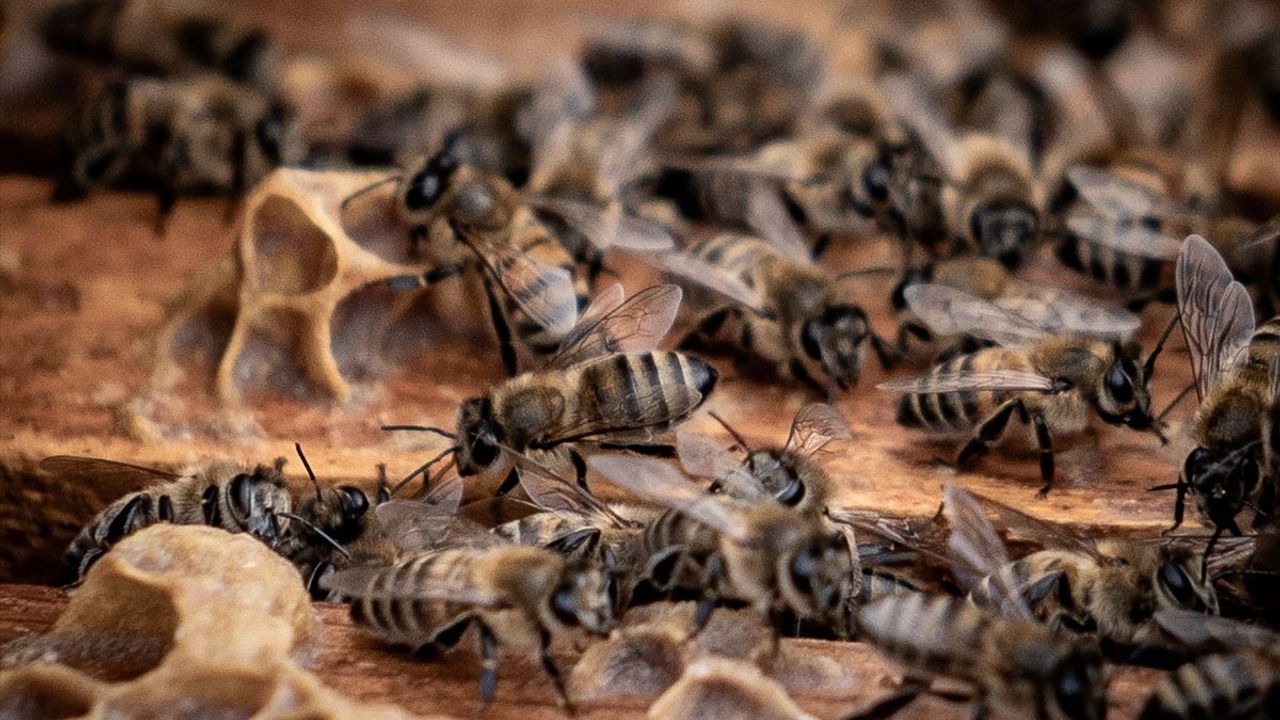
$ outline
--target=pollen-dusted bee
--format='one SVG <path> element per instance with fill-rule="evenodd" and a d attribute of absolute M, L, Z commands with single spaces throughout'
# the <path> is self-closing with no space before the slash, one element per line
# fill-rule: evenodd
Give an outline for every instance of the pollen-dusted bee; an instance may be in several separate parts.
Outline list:
<path fill-rule="evenodd" d="M 45 41 L 52 50 L 91 61 L 117 66 L 127 71 L 162 76 L 189 75 L 202 72 L 215 72 L 237 82 L 268 89 L 273 80 L 274 60 L 270 37 L 261 29 L 245 25 L 216 14 L 213 6 L 203 7 L 187 3 L 161 3 L 148 0 L 60 0 L 48 12 L 43 22 L 42 31 Z"/>
<path fill-rule="evenodd" d="M 299 161 L 303 151 L 287 111 L 258 92 L 214 75 L 175 80 L 138 77 L 109 85 L 87 109 L 72 139 L 73 155 L 71 167 L 54 192 L 57 199 L 74 199 L 93 189 L 128 178 L 149 181 L 156 187 L 161 222 L 180 193 L 213 191 L 238 195 L 277 166 Z"/>
<path fill-rule="evenodd" d="M 486 704 L 492 701 L 496 685 L 499 642 L 518 647 L 537 647 L 543 670 L 550 676 L 562 702 L 569 705 L 562 677 L 548 649 L 552 636 L 573 634 L 606 635 L 616 624 L 611 602 L 608 577 L 600 566 L 568 559 L 550 549 L 499 544 L 483 547 L 457 547 L 414 555 L 388 568 L 355 568 L 339 572 L 325 582 L 328 589 L 350 599 L 352 619 L 389 643 L 412 647 L 417 655 L 435 655 L 453 648 L 472 624 L 477 628 L 483 664 L 479 693 Z"/>
<path fill-rule="evenodd" d="M 1226 618 L 1205 618 L 1195 613 L 1165 610 L 1156 615 L 1156 621 L 1164 631 L 1178 641 L 1193 659 L 1162 678 L 1156 685 L 1140 716 L 1140 720 L 1188 720 L 1202 717 L 1245 718 L 1276 717 L 1280 712 L 1280 657 L 1275 653 L 1279 636 L 1265 629 Z"/>
<path fill-rule="evenodd" d="M 670 509 L 645 528 L 641 541 L 647 564 L 642 578 L 660 590 L 690 589 L 701 594 L 693 631 L 703 628 L 720 599 L 743 601 L 776 625 L 780 613 L 787 610 L 797 618 L 819 624 L 843 636 L 846 629 L 845 605 L 857 592 L 856 582 L 861 578 L 847 537 L 812 516 L 805 516 L 758 491 L 750 502 L 732 498 L 733 493 L 713 494 L 692 483 L 666 462 L 650 458 L 595 456 L 588 463 L 610 481 L 632 493 Z M 733 492 L 750 493 L 748 485 Z"/>
<path fill-rule="evenodd" d="M 953 485 L 948 492 L 948 502 L 966 509 L 954 508 L 952 533 L 974 550 L 974 571 L 985 574 L 969 588 L 969 599 L 981 607 L 1002 611 L 1005 591 L 1018 592 L 1038 620 L 1054 628 L 1092 634 L 1125 648 L 1152 644 L 1159 634 L 1152 621 L 1155 612 L 1168 608 L 1215 614 L 1218 610 L 1217 594 L 1191 548 L 1166 541 L 1114 540 L 1094 541 L 1074 535 L 996 501 L 976 497 Z M 993 509 L 1006 527 L 1044 545 L 1044 549 L 1010 561 L 992 526 L 983 513 L 982 504 Z"/>
<path fill-rule="evenodd" d="M 481 396 L 466 400 L 459 406 L 456 433 L 415 426 L 390 426 L 386 429 L 426 429 L 456 441 L 446 452 L 462 476 L 506 477 L 500 493 L 513 488 L 521 476 L 526 455 L 558 473 L 570 462 L 580 485 L 585 483 L 585 468 L 578 447 L 669 454 L 675 449 L 654 442 L 655 436 L 687 418 L 706 400 L 719 378 L 713 367 L 690 355 L 652 349 L 671 326 L 680 303 L 681 289 L 671 285 L 653 286 L 624 301 L 622 287 L 615 284 L 596 297 L 544 368 L 525 373 L 494 386 Z"/>
<path fill-rule="evenodd" d="M 1105 717 L 1106 702 L 1102 658 L 1095 645 L 1052 630 L 1035 622 L 1033 612 L 1023 599 L 1022 588 L 1004 582 L 1011 579 L 999 574 L 993 576 L 997 611 L 988 611 L 962 599 L 921 593 L 895 594 L 862 607 L 856 615 L 858 636 L 913 670 L 951 677 L 972 684 L 975 689 L 975 717 L 985 717 L 990 707 L 1041 717 L 1098 719 Z M 958 573 L 980 575 L 994 563 L 1005 563 L 1004 547 L 975 500 L 958 486 L 946 486 L 944 511 L 953 531 L 948 545 Z"/>
<path fill-rule="evenodd" d="M 996 259 L 1013 269 L 1035 254 L 1041 228 L 1041 194 L 1031 161 L 1032 140 L 1024 132 L 1033 125 L 1030 109 L 1022 108 L 991 112 L 996 119 L 1022 118 L 987 132 L 973 132 L 960 138 L 944 120 L 942 110 L 920 85 L 908 77 L 891 73 L 881 81 L 888 100 L 915 135 L 922 149 L 942 173 L 939 216 L 953 247 L 944 254 L 972 253 Z M 1008 86 L 996 83 L 991 85 L 993 93 Z M 999 99 L 990 99 L 987 104 L 999 104 Z"/>
<path fill-rule="evenodd" d="M 1095 413 L 1109 424 L 1156 432 L 1148 386 L 1153 369 L 1172 324 L 1144 362 L 1138 344 L 1118 339 L 1132 328 L 1113 324 L 1063 321 L 1075 311 L 1061 302 L 1013 312 L 949 288 L 923 284 L 905 290 L 909 306 L 938 335 L 970 334 L 996 342 L 997 346 L 949 357 L 920 378 L 882 383 L 879 389 L 903 393 L 896 418 L 899 424 L 943 435 L 971 435 L 955 461 L 959 466 L 978 459 L 1002 438 L 1014 412 L 1033 432 L 1029 438 L 1039 447 L 1043 497 L 1051 488 L 1054 476 L 1053 438 L 1083 433 Z M 1069 333 L 1072 329 L 1091 326 L 1095 337 Z"/>
<path fill-rule="evenodd" d="M 839 280 L 814 263 L 804 251 L 768 242 L 757 237 L 732 233 L 714 233 L 700 239 L 678 252 L 657 255 L 656 263 L 666 271 L 729 301 L 703 317 L 684 345 L 694 347 L 724 339 L 774 366 L 780 375 L 802 381 L 817 391 L 831 395 L 837 387 L 848 390 L 856 385 L 861 374 L 864 350 L 869 344 L 884 367 L 895 363 L 898 350 L 874 331 L 864 310 L 849 299 Z"/>
<path fill-rule="evenodd" d="M 1247 292 L 1232 276 L 1223 259 L 1205 239 L 1194 235 L 1187 238 L 1178 257 L 1176 268 L 1179 314 L 1190 355 L 1199 403 L 1191 433 L 1197 445 L 1186 457 L 1177 483 L 1165 488 L 1176 488 L 1175 527 L 1182 523 L 1186 493 L 1192 494 L 1202 517 L 1214 526 L 1214 535 L 1206 551 L 1206 558 L 1222 531 L 1242 534 L 1235 517 L 1248 507 L 1256 511 L 1255 525 L 1263 523 L 1276 505 L 1275 426 L 1270 421 L 1280 383 L 1280 319 L 1271 319 L 1255 329 L 1254 313 Z"/>
<path fill-rule="evenodd" d="M 78 584 L 92 564 L 122 538 L 158 522 L 211 525 L 234 533 L 245 532 L 273 546 L 282 536 L 282 525 L 278 518 L 291 508 L 291 499 L 280 472 L 285 459 L 278 459 L 274 467 L 258 466 L 251 470 L 225 463 L 215 463 L 174 473 L 102 459 L 70 456 L 53 456 L 43 460 L 39 467 L 53 474 L 82 477 L 97 487 L 117 489 L 124 494 L 97 515 L 67 547 L 59 577 L 62 585 Z"/>

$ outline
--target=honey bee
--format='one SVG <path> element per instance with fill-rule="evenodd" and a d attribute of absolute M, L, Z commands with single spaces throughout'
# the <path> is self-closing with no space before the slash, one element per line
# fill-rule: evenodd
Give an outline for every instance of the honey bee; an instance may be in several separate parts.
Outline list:
<path fill-rule="evenodd" d="M 97 487 L 117 489 L 124 494 L 99 513 L 74 539 L 64 555 L 58 581 L 65 586 L 78 585 L 92 564 L 123 538 L 147 526 L 160 522 L 209 525 L 235 533 L 245 532 L 273 546 L 281 539 L 284 529 L 278 518 L 290 510 L 291 500 L 280 472 L 285 459 L 278 459 L 274 467 L 258 466 L 251 471 L 226 463 L 216 463 L 175 473 L 97 458 L 66 456 L 44 458 L 39 467 L 53 474 L 83 477 Z"/>
<path fill-rule="evenodd" d="M 833 395 L 836 388 L 851 389 L 859 380 L 865 348 L 870 344 L 882 366 L 889 367 L 897 360 L 898 350 L 874 331 L 863 308 L 851 301 L 837 280 L 807 257 L 753 236 L 719 232 L 704 237 L 678 252 L 658 255 L 656 262 L 667 272 L 702 287 L 728 301 L 704 316 L 684 342 L 685 348 L 714 343 L 719 337 L 773 365 L 781 376 L 799 380 L 822 394 Z"/>
<path fill-rule="evenodd" d="M 758 492 L 750 502 L 722 494 L 709 494 L 686 479 L 671 465 L 656 459 L 616 456 L 596 456 L 589 460 L 590 465 L 616 485 L 670 509 L 646 528 L 640 541 L 648 561 L 642 578 L 662 590 L 688 589 L 701 593 L 693 631 L 703 628 L 720 599 L 743 601 L 776 626 L 780 611 L 787 611 L 802 620 L 820 623 L 843 635 L 846 603 L 857 592 L 853 582 L 862 577 L 853 563 L 856 557 L 845 535 Z"/>
<path fill-rule="evenodd" d="M 628 450 L 641 453 L 674 454 L 674 448 L 653 442 L 658 434 L 689 417 L 707 398 L 719 377 L 713 367 L 684 353 L 651 350 L 673 323 L 681 297 L 680 288 L 670 285 L 650 287 L 625 300 L 621 286 L 615 284 L 596 297 L 544 368 L 525 373 L 490 388 L 484 395 L 463 401 L 458 410 L 456 432 L 420 426 L 389 426 L 385 429 L 426 430 L 452 439 L 457 443 L 444 451 L 453 457 L 441 472 L 456 464 L 460 476 L 505 477 L 500 493 L 516 487 L 529 457 L 557 472 L 571 462 L 579 485 L 585 486 L 585 464 L 577 449 L 585 445 L 605 450 Z"/>
<path fill-rule="evenodd" d="M 550 549 L 500 544 L 486 547 L 458 547 L 413 555 L 388 568 L 354 568 L 338 572 L 325 582 L 328 589 L 350 599 L 352 620 L 389 643 L 411 647 L 418 656 L 433 656 L 455 647 L 468 627 L 477 627 L 483 664 L 479 693 L 486 705 L 492 701 L 496 687 L 499 641 L 517 647 L 538 647 L 542 667 L 551 679 L 563 704 L 571 708 L 562 677 L 548 648 L 553 635 L 585 634 L 605 637 L 616 624 L 611 602 L 608 577 L 600 566 L 568 559 Z"/>
<path fill-rule="evenodd" d="M 995 127 L 987 132 L 972 132 L 960 137 L 945 123 L 943 111 L 918 83 L 899 74 L 889 74 L 881 81 L 887 99 L 914 134 L 921 149 L 940 172 L 942 181 L 937 199 L 941 212 L 929 213 L 943 221 L 952 249 L 946 254 L 971 253 L 993 258 L 1014 269 L 1035 253 L 1041 229 L 1041 198 L 1031 159 L 1032 140 L 1023 132 L 1034 125 L 1029 108 L 990 113 L 997 119 L 1016 118 L 1005 127 Z M 920 228 L 928 236 L 937 235 L 937 229 Z M 1007 87 L 998 83 L 991 86 L 996 89 Z M 998 100 L 990 100 L 987 105 L 999 104 Z"/>
<path fill-rule="evenodd" d="M 1273 431 L 1270 419 L 1280 381 L 1280 319 L 1271 319 L 1255 329 L 1254 312 L 1246 290 L 1232 276 L 1221 256 L 1206 240 L 1194 234 L 1186 239 L 1177 260 L 1176 273 L 1179 314 L 1188 347 L 1199 401 L 1192 432 L 1197 447 L 1186 456 L 1178 481 L 1161 489 L 1177 489 L 1174 528 L 1182 523 L 1186 494 L 1193 495 L 1202 518 L 1214 525 L 1214 534 L 1205 552 L 1206 558 L 1223 531 L 1242 534 L 1235 517 L 1247 507 L 1256 512 L 1255 525 L 1263 523 L 1276 504 L 1275 490 Z"/>
<path fill-rule="evenodd" d="M 189 75 L 204 72 L 218 73 L 236 82 L 268 89 L 274 79 L 275 59 L 270 37 L 264 30 L 246 25 L 215 13 L 216 8 L 187 4 L 157 3 L 146 0 L 60 0 L 47 12 L 41 29 L 45 42 L 53 50 L 90 61 L 117 66 L 127 71 L 160 76 Z"/>
<path fill-rule="evenodd" d="M 1003 610 L 1005 592 L 1018 592 L 1038 620 L 1053 628 L 1093 634 L 1124 648 L 1153 644 L 1159 634 L 1151 618 L 1161 609 L 1182 609 L 1211 614 L 1218 613 L 1218 601 L 1213 585 L 1188 547 L 1161 542 L 1111 540 L 1093 541 L 1067 532 L 996 501 L 976 497 L 956 486 L 948 487 L 948 518 L 954 518 L 952 534 L 974 551 L 968 555 L 974 572 L 984 575 L 969 588 L 969 599 L 980 607 L 998 611 Z M 1012 561 L 980 506 L 993 508 L 1005 526 L 1044 544 L 1047 548 Z"/>
<path fill-rule="evenodd" d="M 154 181 L 159 209 L 158 221 L 162 224 L 179 193 L 211 191 L 229 193 L 237 197 L 277 166 L 300 161 L 303 151 L 287 111 L 253 90 L 212 75 L 190 79 L 174 80 L 138 77 L 109 85 L 88 107 L 72 140 L 73 157 L 70 169 L 55 189 L 55 200 L 78 199 L 92 189 L 130 178 Z"/>
<path fill-rule="evenodd" d="M 909 306 L 938 335 L 972 334 L 995 342 L 999 345 L 953 356 L 941 362 L 924 377 L 881 383 L 879 389 L 903 393 L 896 418 L 901 425 L 944 435 L 970 434 L 955 463 L 962 466 L 982 456 L 1001 439 L 1014 412 L 1032 432 L 1029 438 L 1039 447 L 1042 497 L 1051 489 L 1054 476 L 1053 438 L 1083 433 L 1095 413 L 1107 423 L 1160 434 L 1152 416 L 1148 384 L 1165 339 L 1173 327 L 1172 322 L 1151 354 L 1143 362 L 1138 344 L 1118 339 L 1132 328 L 1118 325 L 1093 324 L 1094 337 L 1069 332 L 1091 325 L 1087 322 L 1066 320 L 1075 310 L 1063 304 L 1029 306 L 1015 313 L 960 292 L 924 284 L 905 290 Z"/>
<path fill-rule="evenodd" d="M 999 573 L 991 576 L 995 611 L 989 611 L 963 599 L 923 593 L 899 593 L 862 606 L 855 617 L 858 636 L 916 672 L 951 677 L 975 686 L 975 717 L 985 717 L 990 707 L 1045 718 L 1104 718 L 1106 706 L 1103 660 L 1095 644 L 1059 633 L 1037 622 L 1023 595 L 1023 588 L 1005 582 L 1013 579 Z M 975 499 L 960 487 L 948 484 L 944 492 L 944 512 L 952 531 L 947 547 L 960 575 L 981 576 L 987 568 L 1008 564 L 1003 544 Z"/>
<path fill-rule="evenodd" d="M 1186 720 L 1197 717 L 1223 717 L 1238 718 L 1271 717 L 1280 712 L 1280 662 L 1275 653 L 1277 637 L 1273 632 L 1227 618 L 1205 618 L 1194 613 L 1165 610 L 1157 614 L 1156 618 L 1162 629 L 1182 643 L 1194 655 L 1193 659 L 1162 678 L 1156 685 L 1140 716 L 1140 720 Z"/>

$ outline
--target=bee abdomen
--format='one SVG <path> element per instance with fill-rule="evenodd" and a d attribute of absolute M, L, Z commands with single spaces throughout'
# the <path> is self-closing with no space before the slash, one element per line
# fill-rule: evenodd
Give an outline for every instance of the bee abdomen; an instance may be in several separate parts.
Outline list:
<path fill-rule="evenodd" d="M 1144 709 L 1141 720 L 1185 720 L 1226 717 L 1273 717 L 1280 708 L 1280 690 L 1276 668 L 1253 655 L 1241 653 L 1229 655 L 1210 655 L 1182 666 L 1161 680 Z"/>
<path fill-rule="evenodd" d="M 430 601 L 409 597 L 407 592 L 394 590 L 424 586 L 430 583 L 435 565 L 439 559 L 438 554 L 413 558 L 375 574 L 370 580 L 365 593 L 353 600 L 350 611 L 353 620 L 390 640 L 408 642 L 425 640 L 430 634 Z"/>
<path fill-rule="evenodd" d="M 981 422 L 985 414 L 985 408 L 978 391 L 962 390 L 957 392 L 941 393 L 907 393 L 900 396 L 896 420 L 899 424 L 907 427 L 945 433 L 968 430 Z M 966 374 L 983 365 L 990 365 L 994 355 L 987 356 L 988 350 L 953 356 L 931 369 L 929 375 L 954 374 Z"/>
<path fill-rule="evenodd" d="M 661 429 L 684 418 L 702 404 L 717 384 L 718 374 L 710 365 L 693 356 L 675 352 L 655 351 L 643 353 L 611 355 L 584 368 L 582 379 L 584 410 L 594 412 L 610 426 L 620 430 L 652 428 Z M 697 390 L 697 398 L 688 393 L 688 389 Z"/>
<path fill-rule="evenodd" d="M 904 579 L 894 574 L 874 569 L 867 568 L 862 570 L 862 581 L 860 589 L 855 601 L 860 604 L 870 603 L 885 598 L 909 593 L 920 592 L 916 586 Z"/>
<path fill-rule="evenodd" d="M 904 664 L 927 672 L 963 674 L 961 656 L 969 656 L 979 645 L 979 640 L 988 622 L 985 613 L 961 599 L 920 593 L 909 593 L 890 596 L 864 606 L 857 614 L 857 626 L 860 636 L 874 644 L 885 653 Z"/>

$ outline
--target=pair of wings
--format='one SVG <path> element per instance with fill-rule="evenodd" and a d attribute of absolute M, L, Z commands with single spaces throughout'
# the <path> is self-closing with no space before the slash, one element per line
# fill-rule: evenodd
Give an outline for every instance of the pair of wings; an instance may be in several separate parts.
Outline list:
<path fill-rule="evenodd" d="M 100 458 L 63 455 L 44 458 L 39 465 L 40 469 L 56 476 L 83 479 L 86 487 L 91 489 L 106 504 L 122 496 L 156 484 L 170 482 L 179 478 L 179 474 L 163 470 Z"/>
<path fill-rule="evenodd" d="M 1160 260 L 1171 260 L 1178 255 L 1182 243 L 1158 228 L 1166 221 L 1184 219 L 1190 214 L 1178 206 L 1173 199 L 1143 184 L 1123 178 L 1103 169 L 1087 166 L 1074 166 L 1067 171 L 1067 179 L 1083 200 L 1083 206 L 1076 205 L 1067 213 L 1066 226 L 1076 236 L 1105 245 L 1123 253 Z"/>
<path fill-rule="evenodd" d="M 693 432 L 681 431 L 677 433 L 677 453 L 682 467 L 690 476 L 718 481 L 731 496 L 747 500 L 768 500 L 759 482 L 738 458 L 713 440 Z M 782 452 L 819 459 L 839 453 L 852 439 L 852 434 L 843 416 L 832 406 L 821 403 L 812 403 L 800 408 L 793 421 Z"/>
<path fill-rule="evenodd" d="M 942 336 L 971 335 L 1009 346 L 1030 344 L 1056 333 L 1084 334 L 1105 339 L 1127 338 L 1138 328 L 1140 321 L 1136 316 L 1122 309 L 1080 298 L 1050 294 L 1010 296 L 987 301 L 946 286 L 925 283 L 909 287 L 903 292 L 910 310 L 935 333 Z M 964 391 L 1018 391 L 1053 392 L 1058 388 L 1053 379 L 1031 372 L 1007 370 L 967 372 L 932 373 L 922 377 L 884 382 L 876 386 L 882 390 L 907 393 L 952 393 Z"/>
<path fill-rule="evenodd" d="M 1245 359 L 1249 342 L 1255 328 L 1254 312 L 1248 292 L 1233 276 L 1222 257 L 1210 243 L 1200 236 L 1191 234 L 1185 241 L 1176 261 L 1176 286 L 1179 313 L 1185 339 L 1188 346 L 1198 396 L 1202 401 L 1221 380 L 1238 367 Z M 1270 370 L 1273 397 L 1279 389 L 1280 368 L 1273 366 Z"/>

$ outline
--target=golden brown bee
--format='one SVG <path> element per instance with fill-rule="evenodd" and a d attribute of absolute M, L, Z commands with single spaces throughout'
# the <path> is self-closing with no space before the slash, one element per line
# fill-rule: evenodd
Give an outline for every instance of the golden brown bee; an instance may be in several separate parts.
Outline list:
<path fill-rule="evenodd" d="M 234 81 L 268 89 L 274 78 L 274 55 L 269 36 L 262 29 L 248 26 L 216 13 L 216 6 L 202 7 L 188 3 L 159 3 L 146 0 L 60 0 L 49 10 L 41 28 L 45 41 L 53 50 L 91 61 L 116 66 L 130 72 L 166 76 L 187 75 L 204 72 L 219 73 Z"/>
<path fill-rule="evenodd" d="M 548 649 L 552 636 L 578 633 L 605 636 L 615 625 L 607 577 L 600 566 L 570 560 L 546 548 L 499 545 L 484 547 L 458 547 L 414 555 L 388 568 L 355 568 L 339 572 L 326 582 L 328 589 L 350 599 L 352 619 L 389 643 L 411 647 L 419 655 L 434 655 L 452 649 L 471 625 L 477 627 L 483 664 L 480 691 L 485 704 L 491 702 L 496 687 L 499 642 L 517 647 L 536 647 L 544 669 L 565 704 L 569 703 L 560 673 Z"/>
<path fill-rule="evenodd" d="M 977 105 L 993 107 L 989 114 L 993 120 L 1008 121 L 1009 127 L 996 126 L 960 137 L 946 122 L 941 108 L 920 84 L 903 75 L 889 74 L 881 82 L 888 100 L 915 135 L 931 162 L 940 170 L 943 181 L 938 199 L 941 211 L 937 216 L 945 225 L 945 234 L 953 248 L 944 254 L 971 253 L 996 259 L 1013 269 L 1035 253 L 1041 229 L 1041 192 L 1036 181 L 1031 158 L 1033 142 L 1026 132 L 1034 125 L 1030 108 L 1005 108 L 997 92 L 1008 90 L 1007 84 L 995 83 L 990 86 L 993 96 L 980 98 Z M 937 231 L 923 228 L 930 237 Z"/>
<path fill-rule="evenodd" d="M 732 233 L 714 233 L 696 241 L 678 253 L 659 255 L 657 262 L 665 270 L 729 300 L 703 317 L 685 345 L 692 347 L 722 339 L 775 366 L 780 375 L 802 381 L 819 392 L 833 394 L 835 388 L 848 389 L 858 384 L 865 350 L 869 344 L 884 367 L 894 364 L 898 350 L 873 330 L 865 311 L 850 299 L 838 280 L 814 263 L 803 251 L 794 251 L 752 236 Z"/>
<path fill-rule="evenodd" d="M 73 160 L 68 173 L 54 193 L 57 199 L 76 199 L 92 189 L 127 178 L 144 179 L 155 184 L 162 222 L 180 193 L 215 191 L 237 196 L 278 166 L 299 161 L 304 152 L 286 111 L 258 92 L 214 75 L 190 79 L 172 80 L 138 77 L 110 85 L 88 106 L 73 139 Z"/>
<path fill-rule="evenodd" d="M 1191 612 L 1165 610 L 1157 614 L 1156 619 L 1162 630 L 1180 643 L 1193 659 L 1158 681 L 1139 720 L 1186 720 L 1199 717 L 1250 718 L 1275 717 L 1280 710 L 1280 658 L 1276 653 L 1277 634 L 1265 629 L 1226 618 L 1207 618 Z"/>
<path fill-rule="evenodd" d="M 1113 540 L 1095 541 L 1070 533 L 994 500 L 978 498 L 955 486 L 948 488 L 947 503 L 967 509 L 948 508 L 954 541 L 977 550 L 970 554 L 972 570 L 983 576 L 969 587 L 969 599 L 982 608 L 999 611 L 1005 606 L 1005 592 L 1018 592 L 1038 620 L 1053 628 L 1092 633 L 1123 648 L 1153 644 L 1158 634 L 1151 618 L 1162 609 L 1181 609 L 1211 614 L 1218 613 L 1218 600 L 1211 582 L 1190 548 L 1165 541 Z M 1047 548 L 1015 560 L 1009 560 L 994 528 L 983 513 L 982 505 L 992 508 L 1007 528 Z"/>
<path fill-rule="evenodd" d="M 588 463 L 612 483 L 670 509 L 646 528 L 640 541 L 648 561 L 643 579 L 661 590 L 687 589 L 702 594 L 696 615 L 694 632 L 704 626 L 720 599 L 743 601 L 774 624 L 783 610 L 843 635 L 846 603 L 856 593 L 856 556 L 844 534 L 830 529 L 819 519 L 801 514 L 759 493 L 749 502 L 706 492 L 661 460 L 619 456 L 595 456 Z"/>
<path fill-rule="evenodd" d="M 519 482 L 526 456 L 557 473 L 571 463 L 580 485 L 585 486 L 585 465 L 577 449 L 585 446 L 599 449 L 674 454 L 673 447 L 654 443 L 654 437 L 694 413 L 713 389 L 719 376 L 709 364 L 684 353 L 651 350 L 672 324 L 681 298 L 680 288 L 670 285 L 649 287 L 624 301 L 621 286 L 614 285 L 596 297 L 545 367 L 510 379 L 459 405 L 456 433 L 416 426 L 390 426 L 386 429 L 428 430 L 455 440 L 456 444 L 445 451 L 461 476 L 506 477 L 500 493 L 513 488 Z"/>
<path fill-rule="evenodd" d="M 102 511 L 80 532 L 67 549 L 59 577 L 62 585 L 74 585 L 82 580 L 89 567 L 122 538 L 157 522 L 211 525 L 234 533 L 245 532 L 273 546 L 282 538 L 283 527 L 277 518 L 290 510 L 291 499 L 280 472 L 285 459 L 278 459 L 274 467 L 258 466 L 251 471 L 226 463 L 215 463 L 174 473 L 96 458 L 65 456 L 52 456 L 41 461 L 41 469 L 54 474 L 83 477 L 98 487 L 117 489 L 124 494 Z"/>
<path fill-rule="evenodd" d="M 1094 315 L 1092 306 L 1076 309 L 1060 301 L 1052 304 L 1022 304 L 1012 311 L 957 291 L 933 285 L 920 285 L 905 290 L 909 306 L 938 335 L 971 334 L 1000 344 L 947 358 L 921 378 L 883 383 L 878 388 L 902 393 L 897 419 L 901 425 L 941 435 L 970 435 L 956 461 L 959 466 L 978 459 L 1001 439 L 1014 412 L 1031 432 L 1029 438 L 1039 449 L 1043 496 L 1051 488 L 1054 475 L 1053 438 L 1083 433 L 1095 414 L 1109 424 L 1157 432 L 1152 415 L 1148 384 L 1165 338 L 1143 362 L 1137 344 L 1121 340 L 1133 327 Z M 1071 333 L 1089 327 L 1094 337 Z"/>
<path fill-rule="evenodd" d="M 1177 259 L 1177 286 L 1180 318 L 1189 350 L 1199 403 L 1192 430 L 1197 447 L 1186 457 L 1178 483 L 1168 487 L 1177 489 L 1174 528 L 1182 522 L 1186 493 L 1193 494 L 1202 517 L 1216 528 L 1205 557 L 1223 531 L 1241 535 L 1235 517 L 1247 507 L 1256 511 L 1255 525 L 1264 520 L 1276 505 L 1275 426 L 1271 421 L 1280 379 L 1280 318 L 1270 320 L 1255 329 L 1253 306 L 1244 287 L 1234 280 L 1220 254 L 1203 237 L 1188 236 Z"/>

